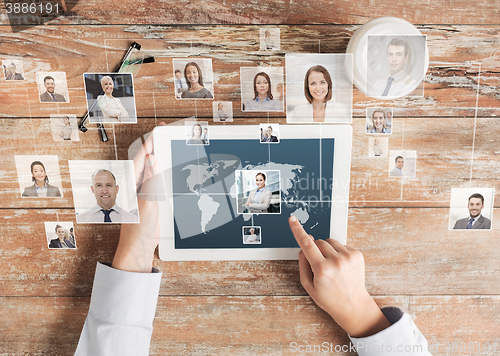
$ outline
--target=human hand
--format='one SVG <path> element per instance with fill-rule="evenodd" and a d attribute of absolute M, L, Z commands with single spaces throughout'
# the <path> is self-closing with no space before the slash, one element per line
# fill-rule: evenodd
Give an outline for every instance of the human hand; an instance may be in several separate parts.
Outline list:
<path fill-rule="evenodd" d="M 291 230 L 301 249 L 299 253 L 299 263 L 301 284 L 318 306 L 324 310 L 352 337 L 364 337 L 372 335 L 390 326 L 389 322 L 368 293 L 365 286 L 365 277 L 364 260 L 361 252 L 349 246 L 343 245 L 335 239 L 330 238 L 326 240 L 316 240 L 306 233 L 296 217 L 290 216 L 289 223 Z"/>
<path fill-rule="evenodd" d="M 153 136 L 151 133 L 134 158 L 134 165 L 138 198 L 138 205 L 140 224 L 122 224 L 121 229 L 119 243 L 112 264 L 114 268 L 132 272 L 139 272 L 150 273 L 152 269 L 152 263 L 155 249 L 159 242 L 158 203 L 156 196 L 157 184 L 156 180 L 154 176 L 159 170 L 158 162 L 155 156 L 151 153 L 153 150 Z M 161 126 L 166 125 L 162 121 Z"/>

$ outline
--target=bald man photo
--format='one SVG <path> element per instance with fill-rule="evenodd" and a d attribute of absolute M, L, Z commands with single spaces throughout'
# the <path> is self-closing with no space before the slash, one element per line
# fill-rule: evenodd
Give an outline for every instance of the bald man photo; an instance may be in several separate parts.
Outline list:
<path fill-rule="evenodd" d="M 123 209 L 116 204 L 116 200 L 120 189 L 116 183 L 116 179 L 111 171 L 105 169 L 101 169 L 94 172 L 92 176 L 92 184 L 90 188 L 96 200 L 96 205 L 92 208 L 81 214 L 77 214 L 77 223 L 138 223 L 139 219 L 137 215 L 131 213 Z"/>

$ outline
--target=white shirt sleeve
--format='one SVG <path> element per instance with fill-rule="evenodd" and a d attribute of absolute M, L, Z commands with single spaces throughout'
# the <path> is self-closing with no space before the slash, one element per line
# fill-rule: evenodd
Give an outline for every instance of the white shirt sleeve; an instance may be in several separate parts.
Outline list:
<path fill-rule="evenodd" d="M 356 338 L 349 336 L 359 356 L 386 356 L 390 355 L 407 356 L 432 356 L 428 349 L 428 342 L 415 325 L 409 314 L 404 313 L 401 309 L 394 307 L 387 307 L 381 309 L 384 314 L 391 324 L 391 326 L 371 336 L 363 338 Z"/>
<path fill-rule="evenodd" d="M 125 356 L 129 355 L 133 356 L 148 355 L 152 331 L 152 324 L 155 314 L 162 273 L 155 268 L 151 273 L 136 273 L 119 270 L 98 262 L 96 270 L 88 315 L 84 325 L 76 351 L 74 356 L 97 356 L 104 355 L 109 356 L 116 355 Z"/>

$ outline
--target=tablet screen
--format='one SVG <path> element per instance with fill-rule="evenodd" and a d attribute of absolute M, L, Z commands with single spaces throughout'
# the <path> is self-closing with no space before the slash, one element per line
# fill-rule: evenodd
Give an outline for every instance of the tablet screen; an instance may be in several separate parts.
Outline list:
<path fill-rule="evenodd" d="M 334 138 L 320 139 L 282 139 L 278 145 L 261 144 L 259 140 L 211 139 L 209 145 L 186 145 L 185 140 L 172 140 L 170 147 L 172 166 L 173 205 L 175 236 L 175 246 L 182 249 L 203 248 L 253 248 L 298 247 L 291 233 L 282 233 L 290 215 L 295 215 L 302 223 L 307 231 L 313 231 L 322 236 L 329 236 L 333 177 Z M 265 184 L 257 199 L 266 192 L 270 192 L 269 206 L 253 209 L 246 207 L 257 205 L 255 196 L 258 189 L 255 179 L 265 175 Z M 246 226 L 260 227 L 260 244 L 245 244 L 241 229 Z"/>
<path fill-rule="evenodd" d="M 163 185 L 168 197 L 169 209 L 162 209 L 166 203 L 160 204 L 162 239 L 160 243 L 160 256 L 166 249 L 170 252 L 167 260 L 177 260 L 170 253 L 178 254 L 180 260 L 189 259 L 265 259 L 280 256 L 269 251 L 294 250 L 295 259 L 298 246 L 288 227 L 288 217 L 295 215 L 303 225 L 306 232 L 318 238 L 333 237 L 332 221 L 336 218 L 345 222 L 337 227 L 337 234 L 345 244 L 344 228 L 347 217 L 347 196 L 349 173 L 350 155 L 350 126 L 335 126 L 336 130 L 314 126 L 280 125 L 280 139 L 278 144 L 262 143 L 259 136 L 252 133 L 253 126 L 210 126 L 210 139 L 196 144 L 187 144 L 180 127 L 160 127 L 155 130 L 155 155 L 159 158 L 163 176 Z M 347 158 L 337 159 L 336 150 L 348 141 Z M 343 168 L 340 173 L 336 172 L 337 161 Z M 341 138 L 336 137 L 343 132 L 348 134 Z M 194 252 L 197 257 L 188 256 Z"/>

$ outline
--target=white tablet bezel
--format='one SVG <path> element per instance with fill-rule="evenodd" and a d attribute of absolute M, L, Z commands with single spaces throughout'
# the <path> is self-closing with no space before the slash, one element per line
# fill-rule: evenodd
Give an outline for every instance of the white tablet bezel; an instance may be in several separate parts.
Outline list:
<path fill-rule="evenodd" d="M 171 140 L 178 140 L 184 136 L 184 125 L 180 126 L 159 126 L 154 129 L 154 151 L 159 163 L 162 176 L 158 190 L 166 192 L 163 198 L 159 198 L 160 220 L 160 235 L 159 258 L 165 261 L 193 261 L 226 260 L 296 260 L 300 248 L 241 248 L 219 249 L 215 248 L 183 249 L 176 249 L 174 243 L 174 224 L 172 191 L 173 192 L 171 171 L 172 163 L 170 152 Z M 349 196 L 349 185 L 352 139 L 352 127 L 348 125 L 280 125 L 280 134 L 282 140 L 290 139 L 335 138 L 334 155 L 332 201 L 330 232 L 330 237 L 334 238 L 344 244 L 346 243 Z M 248 125 L 219 125 L 211 127 L 210 140 L 256 140 L 254 129 Z M 283 230 L 288 230 L 289 226 L 283 226 Z M 242 233 L 238 230 L 237 235 Z"/>

